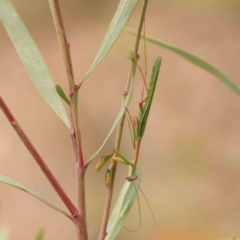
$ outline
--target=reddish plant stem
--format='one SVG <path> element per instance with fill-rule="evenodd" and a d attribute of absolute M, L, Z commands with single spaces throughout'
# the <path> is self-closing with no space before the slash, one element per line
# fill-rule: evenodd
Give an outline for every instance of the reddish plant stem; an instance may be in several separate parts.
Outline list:
<path fill-rule="evenodd" d="M 75 159 L 76 182 L 77 186 L 78 196 L 79 199 L 78 204 L 78 209 L 86 209 L 85 187 L 85 174 L 87 167 L 88 166 L 80 166 L 79 164 L 78 157 L 78 153 L 76 150 L 77 145 L 76 143 L 76 139 L 74 136 L 74 130 L 71 126 L 70 135 L 70 136 L 72 143 Z M 77 228 L 78 239 L 81 240 L 86 240 L 88 235 L 87 230 L 87 226 L 85 225 L 86 221 L 86 212 L 85 215 L 83 211 L 82 210 L 79 214 L 78 219 L 76 219 L 75 224 Z"/>
<path fill-rule="evenodd" d="M 59 42 L 61 49 L 63 57 L 65 69 L 68 81 L 69 89 L 69 94 L 71 101 L 72 118 L 72 123 L 74 127 L 75 134 L 78 154 L 79 162 L 79 163 L 82 167 L 84 164 L 83 151 L 82 153 L 81 135 L 80 130 L 78 124 L 78 113 L 77 109 L 78 101 L 78 91 L 80 87 L 80 86 L 75 85 L 72 63 L 71 58 L 70 48 L 70 44 L 67 39 L 66 31 L 64 25 L 59 2 L 58 0 L 49 0 L 49 2 L 52 13 L 53 18 L 58 36 Z"/>
<path fill-rule="evenodd" d="M 135 154 L 134 161 L 134 165 L 133 174 L 135 174 L 136 169 L 139 157 L 140 148 L 141 142 L 141 138 L 140 138 L 137 140 Z"/>
<path fill-rule="evenodd" d="M 61 12 L 60 5 L 58 0 L 50 0 L 49 2 L 52 12 L 53 18 L 56 28 L 60 43 L 61 47 L 62 53 L 64 56 L 64 64 L 66 69 L 69 86 L 69 91 L 71 92 L 74 87 L 74 83 L 73 79 L 74 79 L 72 63 L 71 58 L 70 48 L 70 44 L 68 43 L 65 29 Z"/>
<path fill-rule="evenodd" d="M 107 234 L 107 230 L 106 232 L 110 211 L 112 198 L 116 173 L 117 162 L 113 160 L 112 165 L 113 163 L 113 169 L 109 187 L 107 192 L 106 203 L 105 201 L 104 213 L 103 217 L 102 224 L 98 240 L 104 240 Z M 135 42 L 134 53 L 136 57 L 138 55 L 138 51 L 141 35 L 144 20 L 148 2 L 148 0 L 144 0 L 141 12 L 141 14 L 139 22 L 138 29 Z M 124 115 L 119 124 L 118 129 L 116 140 L 115 149 L 119 151 L 121 141 L 125 117 L 125 112 Z M 123 103 L 129 91 L 130 84 L 131 78 L 131 72 L 134 63 L 132 62 L 129 73 L 126 85 L 123 96 Z"/>
<path fill-rule="evenodd" d="M 69 88 L 69 95 L 71 103 L 71 108 L 70 110 L 71 118 L 70 135 L 75 158 L 75 163 L 77 183 L 78 206 L 79 214 L 80 214 L 79 218 L 80 224 L 77 223 L 78 231 L 78 238 L 82 240 L 87 240 L 88 238 L 86 218 L 85 187 L 85 179 L 84 179 L 87 166 L 84 162 L 82 147 L 81 138 L 81 134 L 78 121 L 78 92 L 81 85 L 75 85 L 73 70 L 70 51 L 70 45 L 67 39 L 66 33 L 61 12 L 60 5 L 58 0 L 49 0 L 49 4 L 51 9 L 53 18 L 58 36 L 59 42 L 63 57 L 65 69 L 67 77 Z"/>
<path fill-rule="evenodd" d="M 103 240 L 106 236 L 107 234 L 106 230 L 109 217 L 110 213 L 111 204 L 113 193 L 115 178 L 117 167 L 116 161 L 114 161 L 110 164 L 113 164 L 112 173 L 112 174 L 109 186 L 107 190 L 107 195 L 106 199 L 104 212 L 101 229 L 99 236 L 99 240 Z M 115 147 L 118 151 L 120 147 L 122 133 L 123 129 L 125 116 L 124 115 L 121 121 L 118 126 L 117 136 L 115 146 Z"/>
<path fill-rule="evenodd" d="M 0 95 L 0 106 L 3 112 L 20 138 L 37 163 L 51 184 L 68 209 L 72 215 L 74 217 L 78 215 L 78 210 L 74 205 L 65 192 L 46 164 L 43 159 L 38 152 L 24 132 L 23 130 L 17 121 L 4 101 Z"/>

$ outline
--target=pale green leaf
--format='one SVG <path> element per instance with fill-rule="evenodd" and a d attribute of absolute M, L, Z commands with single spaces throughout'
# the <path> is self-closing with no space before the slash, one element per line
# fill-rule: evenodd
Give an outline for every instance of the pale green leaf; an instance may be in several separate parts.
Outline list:
<path fill-rule="evenodd" d="M 237 85 L 223 73 L 214 66 L 198 57 L 184 50 L 169 44 L 165 42 L 163 42 L 149 36 L 146 36 L 146 41 L 147 41 L 153 44 L 164 48 L 171 51 L 187 60 L 193 64 L 201 68 L 215 76 L 217 78 L 238 95 L 240 96 L 240 87 Z M 136 35 L 136 31 L 135 31 L 131 29 L 124 29 L 128 32 L 134 35 Z"/>
<path fill-rule="evenodd" d="M 7 240 L 9 235 L 9 231 L 7 229 L 1 228 L 0 231 L 0 240 Z"/>
<path fill-rule="evenodd" d="M 121 0 L 113 18 L 110 24 L 102 43 L 94 60 L 91 66 L 84 76 L 82 80 L 82 84 L 85 79 L 86 79 L 102 60 L 114 44 L 117 39 L 124 28 L 130 17 L 137 3 L 137 0 Z"/>
<path fill-rule="evenodd" d="M 23 185 L 14 180 L 2 175 L 0 175 L 0 182 L 1 182 L 8 185 L 12 186 L 21 190 L 30 194 L 44 203 L 50 207 L 63 214 L 68 217 L 69 217 L 69 214 L 63 210 L 57 207 L 44 199 Z"/>
<path fill-rule="evenodd" d="M 126 181 L 122 189 L 114 208 L 109 221 L 107 228 L 107 235 L 105 239 L 106 240 L 114 240 L 117 235 L 122 227 L 123 224 L 129 212 L 137 197 L 136 190 L 135 185 L 134 187 L 134 182 L 129 183 L 131 182 Z M 138 174 L 138 179 L 134 181 L 140 186 L 141 184 L 141 173 L 139 169 L 137 167 L 136 172 L 137 176 Z M 130 168 L 129 175 L 131 174 L 131 170 Z"/>
<path fill-rule="evenodd" d="M 40 229 L 35 239 L 36 240 L 43 240 L 44 239 L 45 229 Z"/>
<path fill-rule="evenodd" d="M 0 0 L 0 18 L 4 25 L 22 61 L 32 80 L 43 97 L 52 108 L 68 127 L 70 126 L 68 117 L 64 108 L 55 89 L 55 87 L 49 72 L 36 45 L 22 21 L 18 14 L 9 0 Z"/>
<path fill-rule="evenodd" d="M 100 152 L 104 146 L 115 129 L 118 125 L 118 124 L 124 115 L 129 104 L 131 100 L 134 86 L 134 79 L 136 71 L 136 65 L 137 61 L 136 59 L 132 59 L 131 77 L 129 90 L 127 96 L 124 101 L 122 106 L 112 127 L 110 130 L 110 131 L 102 144 L 99 148 L 93 155 L 90 159 L 89 162 L 93 161 L 94 159 Z"/>
<path fill-rule="evenodd" d="M 232 240 L 236 240 L 237 239 L 235 234 L 232 239 Z"/>

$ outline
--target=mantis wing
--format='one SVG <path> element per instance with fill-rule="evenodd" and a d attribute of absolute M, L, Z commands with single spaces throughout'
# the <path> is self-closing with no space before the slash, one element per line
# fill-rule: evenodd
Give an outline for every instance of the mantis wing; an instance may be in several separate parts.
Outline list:
<path fill-rule="evenodd" d="M 55 89 L 53 81 L 46 65 L 35 43 L 21 19 L 18 14 L 9 0 L 0 0 L 0 19 L 7 31 L 9 36 L 19 55 L 28 73 L 38 90 L 49 105 L 69 128 L 70 124 L 68 117 L 64 108 Z"/>
<path fill-rule="evenodd" d="M 158 58 L 157 58 L 154 64 L 152 71 L 151 79 L 149 85 L 149 87 L 147 91 L 147 98 L 142 108 L 140 109 L 139 114 L 139 118 L 138 137 L 142 138 L 143 135 L 146 127 L 147 121 L 149 114 L 152 102 L 154 95 L 155 90 L 159 72 L 162 60 L 160 57 Z"/>

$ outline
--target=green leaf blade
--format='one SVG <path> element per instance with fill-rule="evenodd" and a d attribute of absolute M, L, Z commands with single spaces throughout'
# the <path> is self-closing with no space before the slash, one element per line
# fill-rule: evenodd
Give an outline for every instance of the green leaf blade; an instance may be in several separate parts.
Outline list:
<path fill-rule="evenodd" d="M 36 45 L 18 14 L 9 0 L 0 0 L 0 18 L 4 25 L 10 37 L 12 42 L 18 53 L 23 63 L 33 82 L 43 97 L 60 118 L 62 119 L 65 124 L 69 127 L 70 125 L 68 117 L 64 108 L 55 89 L 55 87 L 49 72 L 41 55 Z"/>
<path fill-rule="evenodd" d="M 57 207 L 41 197 L 37 194 L 23 185 L 12 179 L 2 175 L 0 175 L 0 182 L 1 182 L 8 185 L 19 189 L 33 196 L 41 201 L 50 207 L 59 212 L 63 214 L 69 218 L 69 214 L 63 210 Z"/>
<path fill-rule="evenodd" d="M 122 31 L 127 23 L 137 3 L 137 0 L 121 0 L 113 18 L 106 33 L 102 43 L 94 60 L 91 66 L 87 72 L 85 74 L 82 80 L 82 84 L 85 80 L 97 66 L 102 60 L 106 55 L 114 44 Z"/>
<path fill-rule="evenodd" d="M 127 181 L 126 181 L 122 189 L 114 208 L 109 221 L 107 228 L 107 235 L 105 239 L 106 240 L 111 240 L 115 239 L 115 238 L 121 229 L 124 222 L 127 216 L 137 197 L 136 192 L 136 190 L 133 182 L 131 183 Z M 140 170 L 137 167 L 136 174 L 138 175 L 138 179 L 134 181 L 140 186 L 141 185 L 141 181 L 142 179 Z M 129 174 L 131 174 L 131 170 L 130 169 Z"/>
<path fill-rule="evenodd" d="M 153 44 L 171 51 L 176 54 L 180 56 L 193 64 L 199 67 L 213 75 L 238 95 L 240 96 L 240 87 L 236 84 L 223 73 L 214 66 L 206 61 L 188 52 L 187 51 L 164 42 L 149 36 L 145 36 L 145 40 Z M 135 31 L 131 29 L 126 29 L 126 31 L 134 35 L 136 35 Z"/>
<path fill-rule="evenodd" d="M 235 234 L 232 239 L 232 240 L 236 240 L 237 238 Z"/>

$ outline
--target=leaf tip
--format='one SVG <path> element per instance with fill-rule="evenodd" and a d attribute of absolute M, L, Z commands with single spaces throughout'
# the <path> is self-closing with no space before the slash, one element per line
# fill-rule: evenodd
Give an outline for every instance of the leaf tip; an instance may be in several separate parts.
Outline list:
<path fill-rule="evenodd" d="M 42 227 L 38 232 L 36 237 L 35 240 L 43 240 L 45 233 L 45 228 Z"/>
<path fill-rule="evenodd" d="M 60 84 L 56 84 L 55 87 L 56 91 L 61 98 L 70 106 L 71 106 L 71 103 L 63 90 Z"/>

